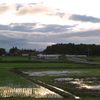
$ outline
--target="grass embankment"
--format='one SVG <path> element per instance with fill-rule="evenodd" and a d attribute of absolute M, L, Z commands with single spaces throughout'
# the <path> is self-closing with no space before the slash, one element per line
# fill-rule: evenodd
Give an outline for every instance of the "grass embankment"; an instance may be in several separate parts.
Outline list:
<path fill-rule="evenodd" d="M 88 61 L 91 62 L 100 63 L 100 57 L 98 56 L 94 57 L 90 57 L 89 58 L 87 57 L 82 59 L 90 60 Z"/>
<path fill-rule="evenodd" d="M 0 63 L 0 67 L 20 67 L 18 68 L 23 67 L 76 67 L 74 66 L 81 67 L 87 67 L 91 65 L 76 64 L 72 63 Z"/>
<path fill-rule="evenodd" d="M 33 76 L 35 79 L 40 80 L 48 84 L 52 84 L 51 85 L 59 87 L 73 94 L 81 97 L 82 98 L 89 97 L 89 100 L 93 100 L 91 99 L 95 97 L 95 98 L 99 96 L 100 98 L 99 94 L 99 90 L 91 90 L 84 88 L 80 89 L 75 87 L 77 87 L 77 85 L 73 84 L 69 83 L 71 82 L 64 81 L 63 82 L 61 81 L 56 81 L 56 83 L 54 79 L 57 78 L 68 78 L 66 77 L 70 78 L 68 77 L 73 78 L 79 78 L 79 79 L 83 78 L 84 79 L 83 83 L 84 82 L 85 83 L 89 83 L 85 81 L 85 80 L 85 78 L 90 77 L 90 78 L 93 77 L 97 77 L 97 79 L 95 80 L 92 79 L 94 83 L 91 85 L 96 85 L 100 84 L 100 82 L 98 82 L 100 78 L 100 69 L 48 69 L 50 70 L 46 69 L 37 69 L 39 70 L 35 69 L 24 69 L 22 70 L 35 71 L 33 72 L 40 71 L 64 71 L 66 70 L 72 72 L 67 74 L 67 75 L 60 76 L 62 75 L 56 76 L 48 76 L 50 75 L 42 76 Z"/>

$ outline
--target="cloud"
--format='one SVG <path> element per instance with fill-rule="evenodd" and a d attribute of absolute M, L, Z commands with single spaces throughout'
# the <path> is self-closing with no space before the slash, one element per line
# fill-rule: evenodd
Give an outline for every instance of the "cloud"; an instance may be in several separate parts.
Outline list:
<path fill-rule="evenodd" d="M 43 45 L 47 45 L 45 46 L 50 45 L 54 45 L 56 43 L 50 42 L 27 42 L 32 45 L 34 44 Z"/>
<path fill-rule="evenodd" d="M 5 46 L 6 45 L 13 47 L 11 46 L 15 46 L 18 45 L 16 46 L 21 45 L 25 45 L 27 43 L 26 39 L 20 38 L 22 39 L 16 38 L 12 38 L 11 36 L 7 36 L 3 35 L 0 34 L 0 45 L 4 44 L 3 45 Z"/>
<path fill-rule="evenodd" d="M 0 14 L 3 14 L 9 11 L 9 10 L 13 10 L 16 9 L 15 5 L 0 5 Z"/>
<path fill-rule="evenodd" d="M 61 18 L 67 19 L 72 15 L 70 14 L 58 12 L 55 13 L 49 14 L 46 15 L 51 16 L 57 16 Z"/>
<path fill-rule="evenodd" d="M 5 30 L 16 31 L 27 32 L 31 32 L 33 27 L 37 26 L 36 25 L 36 23 L 12 23 L 8 25 L 0 25 L 0 30 Z"/>
<path fill-rule="evenodd" d="M 42 3 L 38 4 L 29 6 L 31 5 L 27 5 L 19 8 L 19 10 L 15 13 L 14 14 L 14 15 L 19 16 L 27 15 L 31 15 L 44 14 L 48 14 L 56 12 L 58 10 L 56 8 L 44 6 Z"/>
<path fill-rule="evenodd" d="M 7 30 L 14 31 L 27 32 L 44 32 L 42 33 L 50 32 L 57 33 L 62 32 L 66 32 L 70 29 L 69 28 L 77 26 L 75 25 L 71 25 L 73 26 L 67 25 L 62 25 L 52 24 L 48 25 L 44 24 L 40 24 L 41 27 L 37 27 L 38 23 L 12 23 L 8 25 L 0 25 L 0 30 Z"/>
<path fill-rule="evenodd" d="M 93 37 L 91 38 L 95 37 L 99 37 L 100 35 L 100 29 L 96 29 L 98 30 L 93 30 L 83 31 L 70 33 L 66 33 L 60 34 L 57 36 L 55 37 L 58 38 L 74 38 L 75 37 L 84 38 Z"/>
<path fill-rule="evenodd" d="M 74 24 L 73 26 L 67 25 L 62 25 L 52 24 L 50 25 L 46 25 L 42 28 L 38 28 L 34 31 L 43 32 L 51 32 L 55 33 L 66 32 L 70 29 L 67 28 L 74 27 L 76 26 Z"/>
<path fill-rule="evenodd" d="M 69 20 L 79 21 L 83 22 L 87 22 L 98 23 L 100 22 L 100 18 L 96 18 L 91 16 L 81 15 L 73 14 L 75 15 L 71 15 L 69 18 Z"/>

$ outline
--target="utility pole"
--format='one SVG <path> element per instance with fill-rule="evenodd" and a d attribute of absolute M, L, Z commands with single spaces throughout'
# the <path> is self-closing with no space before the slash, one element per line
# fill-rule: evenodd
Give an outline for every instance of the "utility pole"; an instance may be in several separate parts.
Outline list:
<path fill-rule="evenodd" d="M 88 48 L 88 63 L 89 61 L 89 46 Z"/>

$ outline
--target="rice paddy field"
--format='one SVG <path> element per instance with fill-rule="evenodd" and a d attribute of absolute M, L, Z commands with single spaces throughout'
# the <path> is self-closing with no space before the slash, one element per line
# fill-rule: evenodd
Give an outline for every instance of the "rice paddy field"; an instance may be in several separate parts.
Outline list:
<path fill-rule="evenodd" d="M 37 61 L 32 63 L 28 62 L 26 63 L 26 61 L 30 61 L 27 57 L 0 57 L 1 58 L 0 67 L 0 96 L 1 96 L 0 100 L 20 100 L 18 99 L 25 100 L 36 100 L 34 99 L 41 100 L 64 100 L 67 98 L 62 98 L 62 96 L 58 94 L 56 94 L 51 91 L 52 89 L 49 92 L 50 87 L 49 85 L 60 88 L 61 89 L 79 97 L 80 97 L 81 100 L 99 100 L 100 98 L 100 70 L 99 65 L 92 65 L 80 64 L 69 61 L 65 59 L 53 60 L 43 60 L 31 59 L 31 61 Z M 20 60 L 25 61 L 25 62 L 17 62 L 19 63 L 12 62 L 11 64 L 11 61 L 22 61 Z M 75 98 L 68 97 L 67 100 L 74 100 Z M 47 88 L 44 84 L 43 86 L 44 83 L 48 85 L 48 90 Z M 43 97 L 39 95 L 44 95 L 42 94 L 47 94 Z M 8 61 L 7 63 L 1 62 L 3 61 Z M 61 91 L 57 93 L 63 94 L 61 93 Z M 40 63 L 38 62 L 39 60 L 40 62 Z M 34 81 L 34 82 L 32 81 L 33 79 Z M 41 83 L 41 84 L 39 83 L 40 81 Z M 41 93 L 39 92 L 40 90 L 41 92 Z M 66 94 L 65 94 L 63 95 L 68 95 Z M 34 96 L 35 94 L 36 96 L 36 97 Z"/>

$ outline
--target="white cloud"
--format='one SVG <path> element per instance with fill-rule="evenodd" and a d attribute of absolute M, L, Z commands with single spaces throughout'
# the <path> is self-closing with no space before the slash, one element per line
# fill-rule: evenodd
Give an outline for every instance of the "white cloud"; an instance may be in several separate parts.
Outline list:
<path fill-rule="evenodd" d="M 0 0 L 0 4 L 5 3 L 34 3 L 32 2 L 36 3 L 40 3 L 46 1 L 44 0 L 2 0 L 1 2 Z"/>
<path fill-rule="evenodd" d="M 49 42 L 28 42 L 28 44 L 34 45 L 32 44 L 44 45 L 48 46 L 49 45 L 53 45 L 57 43 Z"/>
<path fill-rule="evenodd" d="M 0 14 L 5 14 L 3 13 L 14 11 L 16 9 L 15 5 L 0 5 Z"/>
<path fill-rule="evenodd" d="M 53 13 L 57 11 L 58 10 L 52 7 L 48 7 L 44 6 L 41 2 L 40 4 L 38 4 L 31 6 L 27 5 L 19 8 L 19 9 L 14 15 L 18 16 L 27 15 L 31 15 L 44 14 L 49 14 Z"/>

